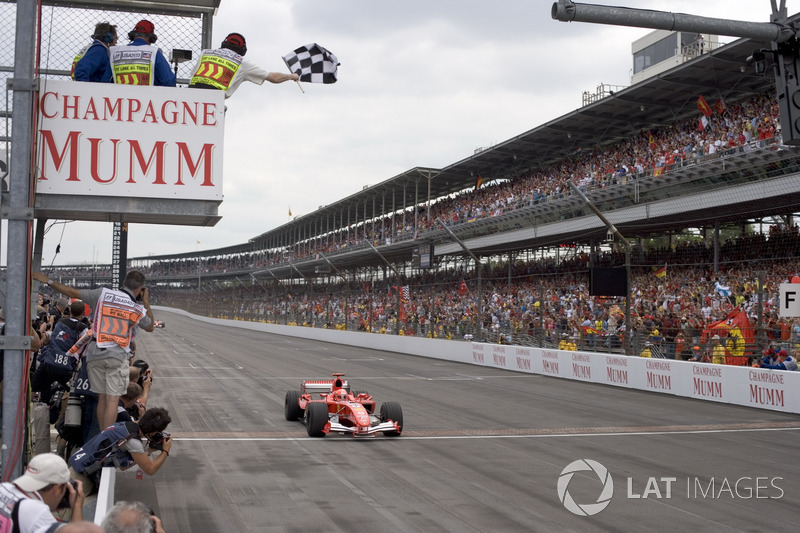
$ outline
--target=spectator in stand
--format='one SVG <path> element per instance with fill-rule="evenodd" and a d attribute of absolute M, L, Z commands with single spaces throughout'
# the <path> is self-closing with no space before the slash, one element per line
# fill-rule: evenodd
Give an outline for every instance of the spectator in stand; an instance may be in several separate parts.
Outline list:
<path fill-rule="evenodd" d="M 568 350 L 569 343 L 568 334 L 566 333 L 562 333 L 561 335 L 561 339 L 559 342 L 558 349 L 561 350 Z"/>
<path fill-rule="evenodd" d="M 652 358 L 652 344 L 649 340 L 644 343 L 644 347 L 641 353 L 640 352 L 640 357 L 647 358 Z"/>
<path fill-rule="evenodd" d="M 781 370 L 798 371 L 797 358 L 800 354 L 800 351 L 796 350 L 793 353 L 794 357 L 790 356 L 786 350 L 780 350 L 777 354 L 777 359 L 773 361 L 767 361 L 767 357 L 758 365 L 762 368 Z"/>
<path fill-rule="evenodd" d="M 726 351 L 725 347 L 721 345 L 721 340 L 719 335 L 716 334 L 712 336 L 711 356 L 712 358 L 712 363 L 717 364 L 725 364 L 725 359 Z"/>
<path fill-rule="evenodd" d="M 149 532 L 160 533 L 164 533 L 162 522 L 152 511 L 149 507 L 140 502 L 119 501 L 108 511 L 101 524 L 105 533 L 145 533 Z"/>

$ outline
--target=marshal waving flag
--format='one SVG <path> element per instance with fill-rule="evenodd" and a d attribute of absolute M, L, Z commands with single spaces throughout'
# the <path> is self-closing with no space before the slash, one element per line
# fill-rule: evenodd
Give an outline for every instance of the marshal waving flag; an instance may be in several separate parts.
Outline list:
<path fill-rule="evenodd" d="M 340 64 L 337 58 L 333 53 L 321 46 L 315 43 L 311 43 L 300 47 L 282 57 L 290 71 L 299 75 L 300 77 L 299 81 L 314 83 L 318 83 L 331 84 L 337 82 L 337 69 Z"/>

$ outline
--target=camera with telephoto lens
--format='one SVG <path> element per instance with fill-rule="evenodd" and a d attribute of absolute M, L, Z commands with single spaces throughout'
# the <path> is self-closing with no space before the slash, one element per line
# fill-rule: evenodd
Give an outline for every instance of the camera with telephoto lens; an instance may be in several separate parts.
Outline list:
<path fill-rule="evenodd" d="M 149 364 L 145 361 L 141 359 L 136 359 L 131 365 L 140 369 L 140 374 L 137 383 L 143 387 L 145 380 L 149 374 Z"/>
<path fill-rule="evenodd" d="M 161 431 L 153 434 L 149 441 L 148 445 L 151 449 L 158 450 L 163 450 L 163 445 L 164 441 L 170 437 L 170 433 L 165 431 Z"/>
<path fill-rule="evenodd" d="M 66 509 L 70 508 L 70 504 L 69 500 L 70 494 L 69 489 L 67 488 L 64 495 L 58 505 L 57 509 Z M 74 480 L 70 480 L 69 482 L 77 492 L 78 488 L 77 482 Z"/>

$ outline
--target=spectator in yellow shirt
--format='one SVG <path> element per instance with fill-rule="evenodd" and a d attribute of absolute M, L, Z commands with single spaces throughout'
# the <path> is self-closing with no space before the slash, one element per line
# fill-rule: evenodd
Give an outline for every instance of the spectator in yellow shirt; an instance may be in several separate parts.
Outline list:
<path fill-rule="evenodd" d="M 711 351 L 712 359 L 712 363 L 717 364 L 725 364 L 725 359 L 726 351 L 725 347 L 721 345 L 719 335 L 714 335 L 712 338 L 712 347 Z"/>

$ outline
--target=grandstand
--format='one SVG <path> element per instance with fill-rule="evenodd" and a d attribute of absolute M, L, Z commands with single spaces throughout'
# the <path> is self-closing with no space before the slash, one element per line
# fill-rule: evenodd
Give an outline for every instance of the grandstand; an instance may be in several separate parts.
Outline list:
<path fill-rule="evenodd" d="M 570 181 L 634 244 L 631 257 L 633 291 L 653 295 L 647 303 L 634 299 L 634 316 L 667 315 L 689 282 L 696 299 L 710 299 L 716 314 L 724 314 L 731 304 L 714 295 L 713 282 L 723 278 L 749 304 L 768 304 L 759 312 L 751 311 L 761 344 L 771 337 L 769 303 L 780 281 L 798 267 L 785 259 L 798 257 L 797 229 L 792 219 L 800 204 L 797 149 L 782 144 L 773 80 L 745 68 L 744 58 L 754 49 L 769 44 L 743 38 L 693 58 L 661 74 L 601 98 L 570 113 L 440 169 L 416 167 L 233 246 L 190 253 L 132 258 L 127 265 L 147 272 L 159 303 L 213 316 L 365 331 L 461 338 L 465 336 L 542 346 L 559 342 L 547 328 L 548 313 L 537 312 L 543 307 L 557 315 L 572 306 L 577 314 L 624 306 L 619 302 L 588 297 L 588 268 L 624 265 L 621 243 L 607 241 L 608 229 L 566 183 Z M 110 282 L 111 266 L 64 265 L 50 274 L 65 281 L 86 286 Z M 698 96 L 704 96 L 720 106 L 704 129 L 699 128 Z M 434 252 L 432 269 L 414 267 L 413 253 L 422 245 L 430 245 Z M 737 247 L 754 239 L 769 245 L 770 254 L 755 257 Z M 552 292 L 571 292 L 581 305 L 564 305 L 563 296 L 548 304 L 545 297 Z M 580 335 L 583 349 L 602 348 L 584 340 L 580 327 L 563 325 L 563 330 Z M 632 351 L 650 334 L 638 327 L 640 339 L 631 341 Z M 440 224 L 446 224 L 469 250 L 464 250 Z M 666 265 L 667 279 L 648 275 Z M 409 301 L 400 298 L 398 288 L 408 286 Z M 480 275 L 475 267 L 472 254 L 481 261 Z M 514 287 L 527 294 L 523 302 Z"/>

